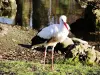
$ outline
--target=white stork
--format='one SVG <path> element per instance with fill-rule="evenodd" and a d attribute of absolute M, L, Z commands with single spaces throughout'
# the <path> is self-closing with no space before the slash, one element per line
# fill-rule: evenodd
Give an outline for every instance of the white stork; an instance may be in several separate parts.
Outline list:
<path fill-rule="evenodd" d="M 60 16 L 59 20 L 59 24 L 55 24 L 49 25 L 49 26 L 44 28 L 34 37 L 33 37 L 31 41 L 32 41 L 31 47 L 32 45 L 33 47 L 37 45 L 43 44 L 45 47 L 44 61 L 44 65 L 45 64 L 46 52 L 48 47 L 50 46 L 52 49 L 52 71 L 53 69 L 53 58 L 54 48 L 58 42 L 63 42 L 67 37 L 69 33 L 70 28 L 68 24 L 66 23 L 67 19 L 68 18 L 64 15 Z"/>

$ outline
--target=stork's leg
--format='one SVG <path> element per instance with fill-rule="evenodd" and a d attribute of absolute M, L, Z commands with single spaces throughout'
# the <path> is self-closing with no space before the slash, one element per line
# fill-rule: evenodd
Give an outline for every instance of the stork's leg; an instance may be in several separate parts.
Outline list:
<path fill-rule="evenodd" d="M 53 57 L 54 53 L 54 47 L 52 47 L 52 59 L 51 57 L 52 61 L 52 70 L 54 70 L 53 62 L 54 60 L 53 61 L 54 55 Z"/>
<path fill-rule="evenodd" d="M 44 56 L 44 64 L 45 66 L 45 62 L 47 51 L 47 46 L 45 47 Z"/>

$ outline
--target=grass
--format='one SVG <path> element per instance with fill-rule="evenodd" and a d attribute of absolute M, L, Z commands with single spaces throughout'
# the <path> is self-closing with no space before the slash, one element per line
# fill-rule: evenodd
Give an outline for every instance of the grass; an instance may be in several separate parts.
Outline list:
<path fill-rule="evenodd" d="M 51 70 L 51 64 L 46 64 L 44 68 L 43 69 L 43 64 L 31 62 L 23 61 L 9 61 L 5 60 L 7 61 L 0 61 L 0 75 L 4 75 L 2 74 L 7 75 L 100 75 L 100 67 L 96 65 L 94 66 L 90 66 L 84 65 L 84 66 L 81 64 L 80 63 L 76 64 L 64 63 L 66 64 L 54 64 L 54 71 Z"/>

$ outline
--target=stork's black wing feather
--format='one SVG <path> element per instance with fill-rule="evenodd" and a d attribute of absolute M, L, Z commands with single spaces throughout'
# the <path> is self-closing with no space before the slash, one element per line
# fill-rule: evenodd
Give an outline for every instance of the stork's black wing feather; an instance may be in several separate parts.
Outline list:
<path fill-rule="evenodd" d="M 47 41 L 47 39 L 44 39 L 36 35 L 36 36 L 31 39 L 32 42 L 31 45 L 32 46 L 36 45 L 41 44 Z"/>

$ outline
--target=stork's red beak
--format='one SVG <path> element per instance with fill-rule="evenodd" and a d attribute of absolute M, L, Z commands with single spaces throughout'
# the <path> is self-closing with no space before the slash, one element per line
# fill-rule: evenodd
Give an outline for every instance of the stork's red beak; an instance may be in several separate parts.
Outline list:
<path fill-rule="evenodd" d="M 68 31 L 68 27 L 66 22 L 64 22 L 64 24 Z"/>

